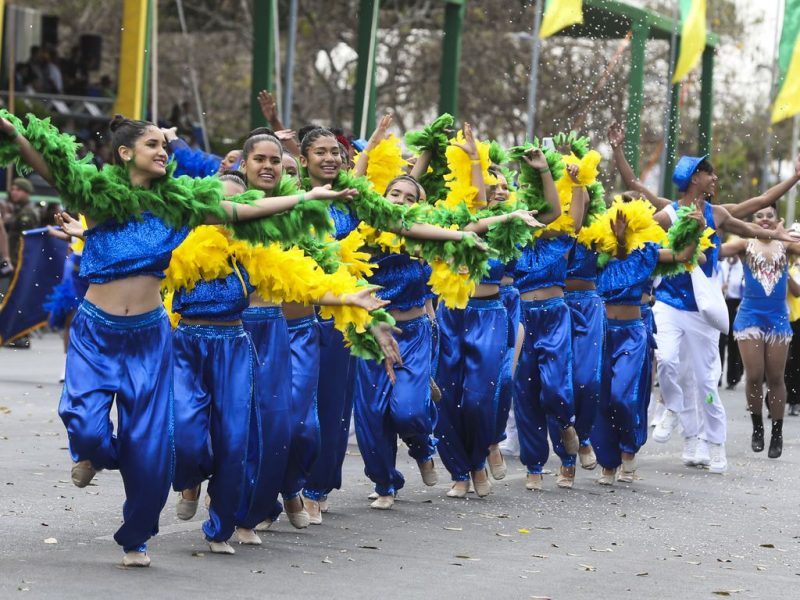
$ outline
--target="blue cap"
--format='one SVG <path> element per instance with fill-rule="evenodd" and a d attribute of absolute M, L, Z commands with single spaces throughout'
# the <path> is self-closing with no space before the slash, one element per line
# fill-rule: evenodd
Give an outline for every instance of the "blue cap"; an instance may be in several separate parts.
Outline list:
<path fill-rule="evenodd" d="M 673 183 L 677 186 L 679 191 L 683 192 L 687 189 L 691 181 L 691 177 L 695 172 L 699 164 L 704 160 L 708 158 L 708 154 L 700 157 L 686 156 L 682 156 L 679 160 L 673 172 L 672 179 Z"/>
<path fill-rule="evenodd" d="M 357 139 L 353 139 L 351 142 L 352 146 L 359 152 L 363 152 L 367 145 L 367 140 L 362 139 L 364 138 L 361 138 Z"/>

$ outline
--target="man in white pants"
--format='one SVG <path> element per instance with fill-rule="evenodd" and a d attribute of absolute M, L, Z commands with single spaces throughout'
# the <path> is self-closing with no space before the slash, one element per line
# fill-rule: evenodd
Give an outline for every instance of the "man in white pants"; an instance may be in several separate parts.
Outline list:
<path fill-rule="evenodd" d="M 653 310 L 657 328 L 656 339 L 657 374 L 666 411 L 653 432 L 653 440 L 666 443 L 680 420 L 684 431 L 685 441 L 683 456 L 685 464 L 707 465 L 712 473 L 723 473 L 728 469 L 725 450 L 726 432 L 725 411 L 718 394 L 717 385 L 722 371 L 718 349 L 719 331 L 705 320 L 697 308 L 690 275 L 682 274 L 663 280 L 656 291 L 656 303 Z M 656 214 L 655 218 L 663 228 L 668 230 L 679 207 L 694 205 L 703 215 L 708 226 L 716 230 L 712 240 L 717 246 L 706 250 L 706 263 L 701 266 L 703 273 L 710 278 L 717 260 L 720 243 L 718 233 L 724 230 L 742 236 L 791 242 L 800 240 L 800 235 L 788 232 L 781 226 L 775 230 L 766 230 L 736 218 L 723 206 L 712 206 L 710 202 L 716 191 L 717 177 L 707 157 L 683 156 L 677 164 L 672 179 L 682 193 L 681 199 Z M 775 186 L 749 204 L 753 211 L 773 203 L 800 180 L 800 169 L 793 177 Z M 689 373 L 694 377 L 694 387 L 688 377 Z"/>

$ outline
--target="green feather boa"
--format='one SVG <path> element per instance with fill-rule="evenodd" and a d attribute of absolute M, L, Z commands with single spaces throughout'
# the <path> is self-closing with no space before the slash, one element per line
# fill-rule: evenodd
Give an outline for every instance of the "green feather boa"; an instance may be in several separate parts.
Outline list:
<path fill-rule="evenodd" d="M 698 243 L 704 232 L 704 228 L 695 220 L 686 217 L 697 208 L 693 205 L 680 207 L 677 212 L 677 218 L 667 232 L 670 248 L 677 254 L 693 244 L 698 244 L 690 263 L 696 266 L 702 253 Z M 655 273 L 662 276 L 672 276 L 688 271 L 685 263 L 675 263 L 667 264 L 659 263 Z"/>
<path fill-rule="evenodd" d="M 364 332 L 360 333 L 356 332 L 355 327 L 351 324 L 348 328 L 345 337 L 350 344 L 350 351 L 351 355 L 368 360 L 371 359 L 378 362 L 383 361 L 385 357 L 377 340 L 371 332 L 369 328 Z M 387 323 L 393 326 L 395 325 L 395 320 L 386 309 L 380 309 L 371 312 L 372 320 L 371 327 L 382 323 Z"/>
<path fill-rule="evenodd" d="M 405 143 L 408 148 L 418 154 L 427 150 L 431 152 L 430 170 L 420 176 L 419 183 L 426 192 L 428 202 L 432 204 L 447 197 L 448 190 L 445 185 L 445 175 L 449 173 L 446 156 L 446 149 L 449 143 L 449 139 L 453 132 L 454 124 L 454 119 L 449 113 L 444 113 L 430 124 L 421 130 L 407 132 L 405 136 Z"/>
<path fill-rule="evenodd" d="M 589 203 L 586 214 L 585 225 L 590 225 L 595 221 L 597 217 L 605 213 L 607 210 L 605 199 L 605 191 L 604 187 L 600 181 L 596 181 L 586 187 L 589 198 Z M 562 133 L 557 134 L 553 139 L 556 146 L 561 146 L 568 145 L 575 156 L 579 159 L 583 159 L 590 150 L 590 145 L 589 138 L 584 136 L 579 136 L 574 130 L 568 134 Z"/>
<path fill-rule="evenodd" d="M 555 182 L 563 176 L 565 168 L 562 157 L 557 151 L 541 148 L 537 137 L 533 143 L 529 143 L 509 149 L 509 154 L 512 159 L 518 162 L 520 169 L 518 182 L 519 186 L 517 193 L 518 200 L 523 203 L 528 210 L 537 210 L 541 215 L 549 211 L 550 207 L 545 197 L 541 174 L 524 160 L 523 156 L 532 149 L 541 149 L 545 155 L 552 178 Z"/>
<path fill-rule="evenodd" d="M 221 202 L 227 201 L 239 204 L 249 204 L 263 196 L 263 192 L 253 190 L 227 198 L 223 196 L 221 182 L 216 177 L 192 178 L 187 176 L 173 177 L 176 162 L 168 164 L 166 176 L 154 179 L 149 189 L 133 187 L 124 166 L 108 165 L 99 170 L 90 161 L 90 155 L 80 160 L 76 156 L 79 146 L 74 137 L 61 132 L 46 119 L 27 115 L 28 124 L 0 109 L 0 116 L 9 120 L 43 158 L 68 210 L 86 215 L 96 222 L 112 221 L 122 222 L 148 211 L 173 228 L 196 227 L 211 217 L 225 222 L 228 218 Z M 291 244 L 312 234 L 319 237 L 332 230 L 326 202 L 309 199 L 282 213 L 249 222 L 226 223 L 236 237 L 254 243 L 281 242 Z M 20 162 L 19 147 L 7 137 L 0 140 L 0 160 Z M 298 192 L 287 177 L 279 183 L 275 195 L 290 195 Z"/>

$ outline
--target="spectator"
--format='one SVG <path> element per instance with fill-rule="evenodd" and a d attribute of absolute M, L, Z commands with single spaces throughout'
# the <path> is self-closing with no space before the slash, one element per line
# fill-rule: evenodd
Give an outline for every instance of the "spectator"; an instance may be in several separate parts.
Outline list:
<path fill-rule="evenodd" d="M 721 334 L 719 344 L 721 363 L 725 364 L 726 349 L 727 350 L 726 389 L 733 390 L 741 380 L 743 372 L 743 366 L 737 342 L 733 339 L 732 330 L 733 324 L 742 296 L 744 277 L 744 272 L 742 263 L 738 255 L 729 257 L 720 261 L 720 281 L 728 310 L 730 326 L 728 334 Z"/>
<path fill-rule="evenodd" d="M 43 50 L 41 53 L 43 69 L 46 80 L 46 91 L 50 93 L 63 94 L 64 87 L 63 84 L 63 77 L 60 68 L 57 63 L 57 56 L 54 50 Z"/>
<path fill-rule="evenodd" d="M 33 191 L 33 184 L 26 178 L 15 178 L 9 191 L 10 211 L 5 219 L 10 257 L 17 257 L 20 242 L 23 231 L 38 227 L 40 222 L 39 215 L 31 202 L 31 195 Z M 18 348 L 30 348 L 29 337 L 25 336 L 14 341 L 8 346 Z"/>
<path fill-rule="evenodd" d="M 39 215 L 31 201 L 31 195 L 33 191 L 33 184 L 27 179 L 19 177 L 13 180 L 9 194 L 10 210 L 5 217 L 5 224 L 7 232 L 10 257 L 16 257 L 22 232 L 26 230 L 38 227 L 40 220 Z"/>

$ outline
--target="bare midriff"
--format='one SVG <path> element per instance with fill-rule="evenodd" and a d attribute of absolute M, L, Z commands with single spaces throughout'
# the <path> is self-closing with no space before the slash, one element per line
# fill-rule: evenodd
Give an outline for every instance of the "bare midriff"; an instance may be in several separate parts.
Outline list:
<path fill-rule="evenodd" d="M 553 285 L 521 293 L 521 300 L 545 300 L 564 296 L 564 291 L 561 286 Z"/>
<path fill-rule="evenodd" d="M 595 282 L 590 280 L 574 279 L 567 279 L 565 282 L 566 287 L 566 291 L 570 292 L 577 291 L 587 291 L 596 290 L 596 286 Z"/>
<path fill-rule="evenodd" d="M 162 305 L 160 291 L 161 279 L 150 275 L 137 275 L 103 283 L 94 283 L 89 285 L 85 298 L 106 313 L 116 316 L 133 316 L 143 314 L 151 311 Z"/>
<path fill-rule="evenodd" d="M 639 305 L 610 305 L 608 304 L 605 306 L 607 318 L 618 320 L 641 320 L 641 309 Z"/>

